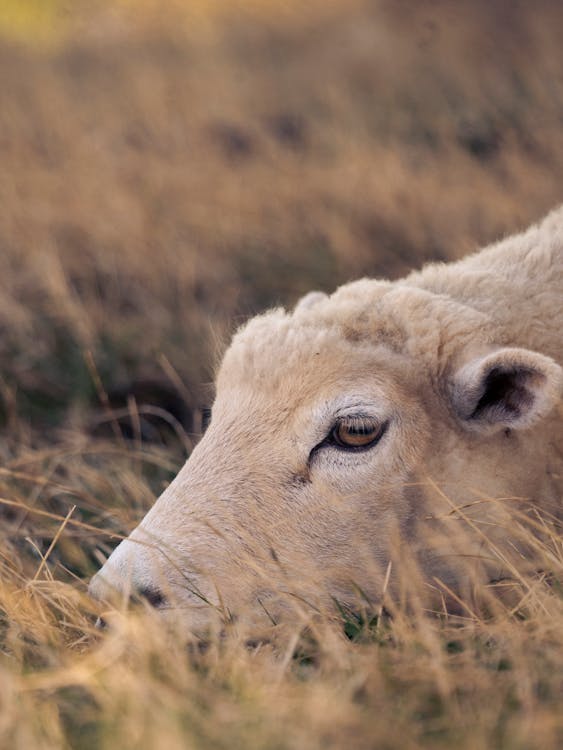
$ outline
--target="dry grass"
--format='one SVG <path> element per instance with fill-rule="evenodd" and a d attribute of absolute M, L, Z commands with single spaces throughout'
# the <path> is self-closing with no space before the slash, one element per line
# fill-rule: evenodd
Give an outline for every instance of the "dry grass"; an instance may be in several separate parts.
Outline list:
<path fill-rule="evenodd" d="M 272 303 L 291 303 L 310 287 L 329 289 L 360 274 L 397 276 L 428 258 L 455 258 L 498 235 L 522 227 L 561 200 L 563 179 L 563 73 L 561 4 L 547 0 L 529 5 L 504 2 L 334 2 L 309 4 L 306 12 L 289 2 L 173 4 L 165 15 L 148 2 L 143 13 L 128 5 L 81 4 L 64 22 L 64 31 L 41 46 L 7 36 L 0 44 L 0 385 L 1 406 L 0 746 L 8 748 L 330 748 L 555 748 L 563 744 L 563 619 L 561 538 L 544 542 L 542 574 L 524 574 L 516 603 L 456 620 L 397 610 L 386 622 L 309 623 L 278 643 L 248 648 L 234 626 L 202 649 L 163 629 L 150 613 L 127 617 L 109 633 L 96 633 L 85 582 L 120 536 L 132 527 L 188 454 L 217 355 L 229 329 L 248 314 Z"/>

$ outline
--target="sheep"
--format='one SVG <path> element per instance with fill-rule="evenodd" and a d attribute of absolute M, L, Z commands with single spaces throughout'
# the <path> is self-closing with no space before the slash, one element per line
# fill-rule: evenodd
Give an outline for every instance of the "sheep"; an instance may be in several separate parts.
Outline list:
<path fill-rule="evenodd" d="M 432 264 L 397 281 L 363 279 L 344 285 L 330 296 L 316 291 L 305 296 L 290 313 L 279 308 L 253 318 L 236 333 L 219 368 L 210 426 L 183 468 L 131 535 L 118 546 L 89 586 L 96 598 L 141 596 L 165 615 L 185 617 L 187 628 L 208 623 L 211 611 L 231 615 L 249 611 L 256 622 L 295 617 L 367 601 L 381 607 L 383 596 L 399 591 L 401 563 L 414 590 L 432 593 L 446 608 L 470 593 L 476 583 L 502 579 L 514 572 L 510 550 L 531 561 L 533 546 L 517 533 L 527 519 L 538 528 L 561 518 L 563 461 L 561 394 L 563 381 L 563 205 L 536 225 L 457 262 Z"/>

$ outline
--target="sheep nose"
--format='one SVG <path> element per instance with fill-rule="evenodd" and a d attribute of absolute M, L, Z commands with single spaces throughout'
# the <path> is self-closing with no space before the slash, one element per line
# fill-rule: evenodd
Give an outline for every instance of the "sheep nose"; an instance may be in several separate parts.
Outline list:
<path fill-rule="evenodd" d="M 120 600 L 128 599 L 131 604 L 145 602 L 152 607 L 156 609 L 162 608 L 168 603 L 165 594 L 158 587 L 154 586 L 141 585 L 135 586 L 133 581 L 126 594 L 120 586 L 114 585 L 98 572 L 91 580 L 88 590 L 89 595 L 94 599 L 104 601 Z"/>
<path fill-rule="evenodd" d="M 136 597 L 147 602 L 151 606 L 156 609 L 161 608 L 166 605 L 166 597 L 158 588 L 148 587 L 140 587 L 136 593 Z"/>

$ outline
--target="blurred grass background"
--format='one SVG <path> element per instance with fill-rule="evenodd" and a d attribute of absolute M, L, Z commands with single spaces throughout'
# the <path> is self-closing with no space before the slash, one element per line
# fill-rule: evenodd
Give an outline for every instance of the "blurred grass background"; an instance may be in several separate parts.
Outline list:
<path fill-rule="evenodd" d="M 211 380 L 216 340 L 240 318 L 274 304 L 289 304 L 310 288 L 328 289 L 363 274 L 396 277 L 427 260 L 455 258 L 534 219 L 562 199 L 563 60 L 560 49 L 563 10 L 560 3 L 460 2 L 340 2 L 301 4 L 290 2 L 128 3 L 4 0 L 0 12 L 0 260 L 0 371 L 9 400 L 31 425 L 64 423 L 98 398 L 82 352 L 91 351 L 106 389 L 127 388 L 138 379 L 167 380 L 159 361 L 166 357 L 198 403 L 201 383 Z"/>
<path fill-rule="evenodd" d="M 93 0 L 1 0 L 0 13 L 0 491 L 2 497 L 0 741 L 6 747 L 155 747 L 164 735 L 172 747 L 390 747 L 557 747 L 563 730 L 558 712 L 562 651 L 553 602 L 536 607 L 552 615 L 515 626 L 459 634 L 400 633 L 387 650 L 328 652 L 316 682 L 304 684 L 300 661 L 293 682 L 282 682 L 249 656 L 222 657 L 213 650 L 208 662 L 181 673 L 172 688 L 161 673 L 177 666 L 154 650 L 157 637 L 111 675 L 100 663 L 100 652 L 79 672 L 91 621 L 79 592 L 117 538 L 134 525 L 182 463 L 199 431 L 202 405 L 210 402 L 214 366 L 233 326 L 268 306 L 291 303 L 312 287 L 327 290 L 361 275 L 397 277 L 426 261 L 455 259 L 493 239 L 524 227 L 562 200 L 563 189 L 563 6 L 560 2 L 363 0 L 298 3 L 293 0 L 212 0 L 156 2 Z M 145 694 L 134 678 L 153 657 L 166 666 L 146 674 Z M 41 563 L 68 512 L 73 511 L 46 563 Z M 138 729 L 151 710 L 155 723 L 142 741 Z M 398 709 L 399 725 L 381 722 Z M 199 725 L 190 712 L 203 711 Z"/>

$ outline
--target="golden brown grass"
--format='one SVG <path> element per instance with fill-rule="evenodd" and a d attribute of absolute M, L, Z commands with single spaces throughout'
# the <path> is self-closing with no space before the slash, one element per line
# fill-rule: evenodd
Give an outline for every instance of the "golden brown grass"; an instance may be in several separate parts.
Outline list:
<path fill-rule="evenodd" d="M 6 37 L 0 44 L 0 457 L 0 748 L 420 748 L 555 748 L 563 744 L 563 654 L 562 543 L 556 533 L 543 543 L 541 572 L 525 572 L 512 602 L 461 618 L 431 617 L 398 607 L 391 618 L 370 623 L 344 614 L 341 624 L 314 622 L 274 643 L 249 647 L 234 625 L 202 649 L 163 627 L 150 612 L 127 616 L 106 634 L 93 631 L 94 608 L 85 595 L 87 580 L 120 536 L 134 525 L 188 454 L 217 354 L 228 330 L 250 313 L 277 302 L 290 304 L 309 288 L 329 288 L 362 274 L 396 276 L 430 258 L 457 258 L 482 243 L 527 224 L 561 200 L 563 179 L 563 74 L 561 5 L 547 0 L 533 4 L 334 1 L 301 8 L 295 3 L 172 3 L 167 13 L 147 2 L 143 14 L 131 5 L 80 4 L 64 21 L 64 33 L 42 45 Z"/>

